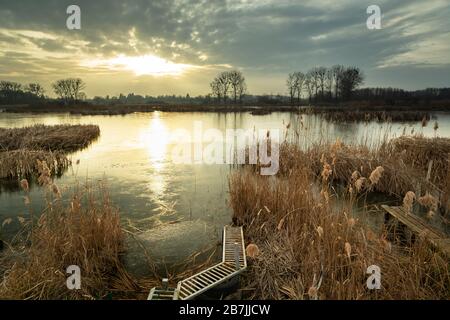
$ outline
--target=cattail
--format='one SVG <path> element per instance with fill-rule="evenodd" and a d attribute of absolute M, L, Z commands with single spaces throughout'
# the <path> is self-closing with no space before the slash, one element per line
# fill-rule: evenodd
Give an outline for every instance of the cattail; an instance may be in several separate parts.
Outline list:
<path fill-rule="evenodd" d="M 260 254 L 258 246 L 254 244 L 249 244 L 246 248 L 246 255 L 251 258 L 255 258 Z"/>
<path fill-rule="evenodd" d="M 428 192 L 423 196 L 418 198 L 418 200 L 417 200 L 419 204 L 430 209 L 431 210 L 437 210 L 439 201 L 429 193 Z"/>
<path fill-rule="evenodd" d="M 317 230 L 317 232 L 319 235 L 319 237 L 322 237 L 324 232 L 322 227 L 320 226 L 318 226 L 316 230 Z"/>
<path fill-rule="evenodd" d="M 22 188 L 25 192 L 28 192 L 29 190 L 29 184 L 27 180 L 28 179 L 24 179 L 20 181 L 20 184 Z"/>
<path fill-rule="evenodd" d="M 358 179 L 355 183 L 355 187 L 358 193 L 359 192 L 362 190 L 366 180 L 366 178 L 362 177 Z"/>
<path fill-rule="evenodd" d="M 349 227 L 352 228 L 354 226 L 356 222 L 354 218 L 349 218 L 347 222 Z"/>
<path fill-rule="evenodd" d="M 351 243 L 347 242 L 345 244 L 345 250 L 346 254 L 348 257 L 349 258 L 350 258 L 352 249 L 350 244 Z"/>
<path fill-rule="evenodd" d="M 412 210 L 413 204 L 416 197 L 415 193 L 411 191 L 408 191 L 405 196 L 403 200 L 403 206 L 408 213 L 410 213 Z"/>
<path fill-rule="evenodd" d="M 376 185 L 380 179 L 383 172 L 384 172 L 384 168 L 382 166 L 378 166 L 375 170 L 373 170 L 369 177 L 369 179 L 372 185 Z"/>
<path fill-rule="evenodd" d="M 322 174 L 321 174 L 324 181 L 328 181 L 329 178 L 332 173 L 332 171 L 331 166 L 327 163 L 325 163 L 323 169 Z"/>
<path fill-rule="evenodd" d="M 356 170 L 352 173 L 351 178 L 352 179 L 350 180 L 355 181 L 360 177 L 360 173 Z"/>

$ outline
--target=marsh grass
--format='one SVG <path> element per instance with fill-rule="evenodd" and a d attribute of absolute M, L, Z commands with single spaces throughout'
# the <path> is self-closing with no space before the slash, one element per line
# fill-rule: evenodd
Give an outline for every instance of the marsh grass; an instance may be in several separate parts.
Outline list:
<path fill-rule="evenodd" d="M 4 179 L 6 178 L 25 177 L 29 177 L 38 172 L 38 161 L 45 161 L 48 165 L 49 169 L 53 175 L 60 175 L 70 166 L 71 162 L 66 156 L 65 154 L 59 151 L 44 151 L 26 150 L 22 149 L 12 151 L 0 152 L 0 178 Z"/>
<path fill-rule="evenodd" d="M 56 151 L 73 152 L 86 147 L 93 141 L 99 137 L 100 133 L 99 127 L 95 125 L 58 125 L 52 126 L 38 125 L 26 127 L 6 129 L 0 127 L 0 150 L 4 151 L 8 151 L 24 149 L 29 150 Z"/>
<path fill-rule="evenodd" d="M 431 248 L 425 241 L 405 242 L 401 232 L 390 233 L 387 225 L 376 233 L 354 210 L 357 199 L 374 191 L 396 195 L 400 200 L 410 190 L 415 190 L 417 182 L 424 180 L 424 166 L 412 162 L 418 155 L 400 151 L 392 146 L 395 142 L 382 141 L 375 150 L 364 146 L 347 145 L 338 142 L 317 144 L 302 148 L 296 143 L 283 143 L 280 147 L 280 169 L 278 175 L 273 177 L 260 177 L 258 168 L 244 167 L 232 174 L 230 178 L 230 204 L 233 210 L 233 222 L 244 227 L 247 244 L 257 246 L 258 254 L 253 258 L 249 257 L 250 268 L 245 279 L 247 298 L 264 299 L 450 299 L 450 272 L 446 258 Z M 379 265 L 382 271 L 382 290 L 368 290 L 366 284 L 367 276 L 366 271 L 370 265 Z M 346 186 L 344 194 L 339 194 L 334 187 L 337 182 Z M 438 152 L 436 156 L 439 162 L 445 155 Z M 435 140 L 426 139 L 432 146 Z M 337 200 L 344 205 L 336 206 Z"/>
<path fill-rule="evenodd" d="M 37 173 L 37 165 L 38 161 L 45 161 L 53 175 L 59 175 L 71 165 L 71 161 L 67 158 L 67 153 L 76 151 L 86 147 L 99 137 L 100 133 L 99 127 L 94 125 L 58 125 L 54 126 L 36 125 L 34 126 L 8 129 L 0 128 L 0 179 L 19 178 L 29 178 Z"/>

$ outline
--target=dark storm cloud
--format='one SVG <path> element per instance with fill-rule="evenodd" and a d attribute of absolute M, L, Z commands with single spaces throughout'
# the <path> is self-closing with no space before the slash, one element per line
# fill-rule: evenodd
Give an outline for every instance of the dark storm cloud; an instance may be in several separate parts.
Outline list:
<path fill-rule="evenodd" d="M 428 74 L 425 78 L 430 80 L 435 68 L 448 69 L 450 64 L 448 56 L 443 56 L 449 48 L 450 38 L 449 7 L 445 0 L 421 1 L 417 0 L 381 1 L 334 1 L 328 0 L 304 1 L 262 0 L 258 1 L 188 0 L 163 0 L 159 1 L 139 0 L 119 1 L 115 0 L 77 1 L 54 0 L 42 1 L 10 1 L 0 0 L 0 44 L 7 45 L 31 44 L 47 52 L 63 53 L 71 51 L 92 56 L 114 57 L 119 54 L 134 55 L 156 54 L 173 61 L 198 65 L 219 65 L 226 64 L 240 68 L 252 76 L 282 75 L 294 69 L 305 70 L 314 65 L 330 65 L 338 63 L 359 65 L 367 72 L 369 85 L 381 85 L 393 77 L 388 68 L 415 68 L 417 75 Z M 382 30 L 367 30 L 366 25 L 366 8 L 372 4 L 379 4 L 384 15 Z M 82 13 L 82 30 L 70 31 L 65 28 L 66 8 L 71 4 L 80 5 Z M 31 30 L 57 36 L 52 38 L 5 34 L 1 30 Z M 417 86 L 417 82 L 410 82 L 409 73 L 398 86 Z M 441 83 L 449 80 L 449 76 L 439 73 L 437 81 Z M 4 55 L 0 60 L 0 64 L 5 71 L 6 59 Z M 15 64 L 19 68 L 24 68 L 24 58 Z M 427 50 L 423 46 L 432 44 L 434 49 Z M 434 83 L 424 83 L 420 86 L 428 86 Z"/>

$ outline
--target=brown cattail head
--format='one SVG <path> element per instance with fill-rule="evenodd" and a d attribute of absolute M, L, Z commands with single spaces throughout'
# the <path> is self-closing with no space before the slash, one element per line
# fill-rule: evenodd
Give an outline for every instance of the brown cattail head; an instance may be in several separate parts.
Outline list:
<path fill-rule="evenodd" d="M 405 210 L 409 213 L 412 211 L 414 200 L 415 202 L 416 197 L 415 193 L 411 191 L 408 191 L 405 196 L 403 200 L 403 206 Z"/>
<path fill-rule="evenodd" d="M 383 172 L 384 172 L 384 168 L 382 166 L 378 166 L 375 170 L 373 170 L 369 177 L 369 179 L 372 185 L 376 185 L 380 179 Z"/>
<path fill-rule="evenodd" d="M 349 242 L 346 242 L 345 245 L 345 252 L 348 258 L 350 258 L 352 250 L 352 248 Z"/>
<path fill-rule="evenodd" d="M 251 258 L 256 258 L 259 254 L 260 252 L 258 246 L 255 244 L 249 244 L 246 249 L 246 255 Z"/>
<path fill-rule="evenodd" d="M 29 184 L 27 180 L 28 179 L 24 179 L 20 181 L 21 188 L 26 192 L 30 191 L 29 190 Z"/>

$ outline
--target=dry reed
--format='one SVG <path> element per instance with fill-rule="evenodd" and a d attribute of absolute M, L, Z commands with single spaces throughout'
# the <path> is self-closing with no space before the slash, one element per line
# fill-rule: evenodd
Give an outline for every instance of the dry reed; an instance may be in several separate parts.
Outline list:
<path fill-rule="evenodd" d="M 267 299 L 450 299 L 450 274 L 447 261 L 420 240 L 406 250 L 387 240 L 385 233 L 376 234 L 362 222 L 352 216 L 352 204 L 340 209 L 333 209 L 333 197 L 319 196 L 314 190 L 314 179 L 325 167 L 317 165 L 317 173 L 310 161 L 302 161 L 311 157 L 291 145 L 284 145 L 281 151 L 280 176 L 269 178 L 260 176 L 257 172 L 246 167 L 230 176 L 230 202 L 234 213 L 233 220 L 235 224 L 244 226 L 246 242 L 258 246 L 258 256 L 251 261 L 246 281 L 246 291 L 250 293 L 248 298 Z M 340 151 L 341 147 L 333 149 L 334 157 L 321 157 L 331 163 L 332 176 L 345 172 L 351 178 L 356 169 L 368 176 L 375 170 L 372 182 L 384 183 L 386 173 L 391 174 L 389 165 L 383 164 L 384 172 L 377 168 L 380 163 L 369 165 L 361 159 L 354 163 L 342 162 L 355 157 L 354 153 Z M 366 286 L 366 269 L 371 265 L 379 265 L 382 270 L 382 290 L 368 290 Z M 318 164 L 323 150 L 315 153 Z M 322 194 L 328 191 L 327 184 L 322 184 Z M 353 180 L 360 175 L 354 174 Z"/>
<path fill-rule="evenodd" d="M 0 127 L 0 150 L 7 151 L 23 149 L 34 150 L 72 152 L 87 147 L 93 141 L 99 137 L 100 133 L 99 127 L 95 125 L 57 125 L 53 126 L 39 125 L 29 126 L 29 127 L 5 129 Z"/>

